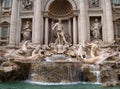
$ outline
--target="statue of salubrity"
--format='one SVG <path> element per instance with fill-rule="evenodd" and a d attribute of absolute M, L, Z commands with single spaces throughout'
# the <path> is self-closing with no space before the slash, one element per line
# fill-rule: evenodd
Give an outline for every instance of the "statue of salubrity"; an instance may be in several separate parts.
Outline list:
<path fill-rule="evenodd" d="M 31 34 L 32 30 L 30 24 L 30 22 L 28 21 L 26 21 L 26 24 L 25 24 L 21 33 L 23 34 L 23 41 L 31 40 Z"/>
<path fill-rule="evenodd" d="M 101 27 L 101 23 L 98 22 L 98 19 L 95 19 L 95 21 L 91 27 L 91 31 L 93 39 L 93 40 L 97 40 L 101 38 L 101 33 L 100 32 L 102 25 Z"/>
<path fill-rule="evenodd" d="M 57 34 L 57 37 L 55 41 L 55 44 L 66 44 L 67 43 L 64 32 L 64 28 L 61 20 L 60 18 L 57 23 L 56 22 L 52 28 L 52 30 L 55 30 Z"/>

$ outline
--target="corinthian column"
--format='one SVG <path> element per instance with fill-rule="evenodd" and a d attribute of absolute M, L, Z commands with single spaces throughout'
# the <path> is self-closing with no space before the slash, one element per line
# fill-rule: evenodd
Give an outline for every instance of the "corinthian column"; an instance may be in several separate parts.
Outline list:
<path fill-rule="evenodd" d="M 71 38 L 71 20 L 68 20 L 68 32 Z"/>
<path fill-rule="evenodd" d="M 10 35 L 9 44 L 11 45 L 15 45 L 16 43 L 16 37 L 17 23 L 17 19 L 18 11 L 17 13 L 18 9 L 18 0 L 13 0 L 12 3 L 12 7 L 11 20 L 10 31 Z"/>
<path fill-rule="evenodd" d="M 0 25 L 0 40 L 1 42 L 2 32 L 2 27 Z"/>
<path fill-rule="evenodd" d="M 48 45 L 48 18 L 45 18 L 45 44 Z"/>
<path fill-rule="evenodd" d="M 42 28 L 40 27 L 42 27 L 41 23 L 42 25 L 41 20 L 42 22 L 41 17 L 42 19 L 41 12 L 41 0 L 36 0 L 35 8 L 34 11 L 35 11 L 34 14 L 34 22 L 35 20 L 34 24 L 35 28 L 34 26 L 33 37 L 33 43 L 40 44 L 38 43 L 42 43 Z"/>
<path fill-rule="evenodd" d="M 77 44 L 77 28 L 76 21 L 76 17 L 73 17 L 73 44 Z"/>
<path fill-rule="evenodd" d="M 106 26 L 107 30 L 106 28 L 107 31 L 107 34 L 108 42 L 113 42 L 114 38 L 114 34 L 113 25 L 113 18 L 112 13 L 111 0 L 104 0 L 105 4 L 105 8 L 106 18 L 105 16 L 106 20 L 106 24 L 107 28 Z"/>
<path fill-rule="evenodd" d="M 79 43 L 83 41 L 86 41 L 87 39 L 87 34 L 88 36 L 87 31 L 87 24 L 86 26 L 87 22 L 86 16 L 87 18 L 86 13 L 87 15 L 86 11 L 87 13 L 86 9 L 86 5 L 85 4 L 86 0 L 79 0 L 80 2 L 79 9 L 80 7 L 80 13 L 78 19 L 78 27 L 79 25 L 78 29 L 79 39 Z"/>

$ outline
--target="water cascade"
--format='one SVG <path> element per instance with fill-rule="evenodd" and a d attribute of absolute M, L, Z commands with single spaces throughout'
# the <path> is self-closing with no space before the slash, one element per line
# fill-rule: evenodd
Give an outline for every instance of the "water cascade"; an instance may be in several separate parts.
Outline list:
<path fill-rule="evenodd" d="M 101 83 L 101 81 L 100 68 L 100 66 L 98 65 L 90 65 L 90 72 L 92 72 L 96 78 L 96 82 L 94 83 L 99 84 Z"/>
<path fill-rule="evenodd" d="M 64 61 L 64 62 L 61 60 L 66 60 L 70 57 L 66 57 L 65 55 L 61 55 L 57 54 L 58 55 L 54 55 L 50 57 L 45 58 L 45 61 L 41 62 L 37 63 L 39 62 L 36 62 L 32 63 L 30 76 L 29 79 L 29 80 L 37 82 L 45 82 L 52 83 L 67 82 L 77 82 L 85 80 L 84 78 L 83 80 L 83 72 L 79 72 L 82 70 L 80 70 L 81 66 L 81 63 L 79 62 Z"/>

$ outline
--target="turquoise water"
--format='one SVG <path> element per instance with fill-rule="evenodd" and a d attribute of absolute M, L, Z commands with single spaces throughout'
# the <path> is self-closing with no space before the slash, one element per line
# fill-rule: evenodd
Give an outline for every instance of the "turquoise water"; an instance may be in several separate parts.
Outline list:
<path fill-rule="evenodd" d="M 81 84 L 67 85 L 39 85 L 33 84 L 22 82 L 8 82 L 6 83 L 0 83 L 0 89 L 120 89 L 120 86 L 105 88 L 107 87 L 103 87 L 99 85 L 89 84 Z"/>

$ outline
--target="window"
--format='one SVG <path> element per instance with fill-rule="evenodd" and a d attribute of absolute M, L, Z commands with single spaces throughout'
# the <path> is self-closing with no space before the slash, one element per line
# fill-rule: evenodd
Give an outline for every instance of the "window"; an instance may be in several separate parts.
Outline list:
<path fill-rule="evenodd" d="M 4 8 L 5 6 L 5 8 L 9 8 L 10 6 L 10 0 L 5 0 Z"/>
<path fill-rule="evenodd" d="M 7 38 L 8 36 L 8 26 L 4 26 L 2 30 L 2 38 Z"/>
<path fill-rule="evenodd" d="M 118 6 L 119 4 L 120 6 L 120 0 L 113 0 L 114 5 Z"/>
<path fill-rule="evenodd" d="M 116 34 L 117 38 L 120 38 L 120 23 L 118 24 L 117 25 Z"/>
<path fill-rule="evenodd" d="M 7 45 L 9 42 L 9 25 L 11 25 L 7 22 L 3 22 L 1 25 L 2 30 L 1 28 L 0 31 L 0 46 L 3 45 Z"/>

